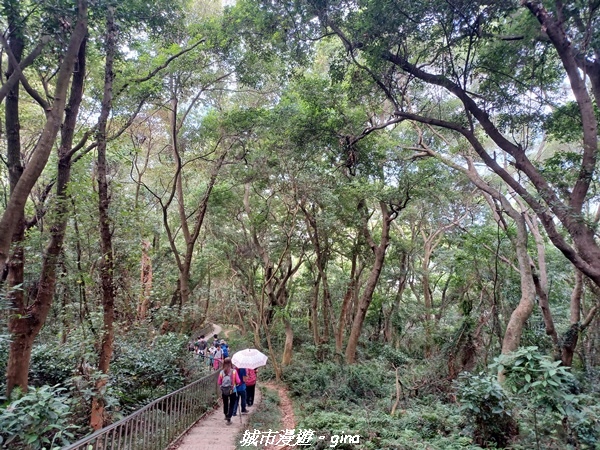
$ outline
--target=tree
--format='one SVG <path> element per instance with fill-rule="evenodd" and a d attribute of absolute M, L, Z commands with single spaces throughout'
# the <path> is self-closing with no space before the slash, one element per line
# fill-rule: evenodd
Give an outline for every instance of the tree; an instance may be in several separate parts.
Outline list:
<path fill-rule="evenodd" d="M 26 202 L 33 187 L 45 167 L 57 136 L 64 112 L 67 98 L 67 93 L 80 46 L 87 32 L 87 1 L 81 0 L 77 4 L 77 11 L 72 30 L 58 67 L 53 97 L 54 101 L 51 105 L 46 103 L 35 91 L 31 91 L 36 100 L 41 100 L 43 105 L 47 106 L 46 122 L 28 163 L 22 171 L 14 164 L 10 165 L 14 167 L 8 171 L 22 172 L 18 175 L 18 181 L 13 182 L 10 198 L 0 220 L 0 273 L 4 271 L 9 254 L 9 249 L 15 232 L 22 219 Z M 11 68 L 14 72 L 10 76 L 6 85 L 10 86 L 10 78 L 17 73 L 20 77 L 14 80 L 15 85 L 18 79 L 25 80 L 24 86 L 30 86 L 21 71 L 21 65 L 12 52 L 10 45 L 6 49 L 11 57 Z M 12 35 L 12 39 L 18 40 L 23 38 L 24 30 L 19 24 L 17 28 L 15 21 L 19 20 L 18 13 L 8 20 L 16 35 Z M 13 15 L 15 5 L 10 5 L 7 11 Z M 15 161 L 21 157 L 14 156 L 11 161 Z M 13 48 L 21 46 L 17 43 L 13 43 Z M 12 102 L 13 108 L 19 105 Z M 13 91 L 13 95 L 17 95 L 18 91 Z M 19 136 L 12 135 L 12 140 Z M 9 119 L 13 124 L 15 119 Z"/>
<path fill-rule="evenodd" d="M 11 197 L 2 217 L 5 234 L 0 239 L 0 247 L 16 243 L 8 265 L 7 287 L 13 292 L 11 300 L 13 313 L 9 321 L 9 329 L 12 334 L 11 346 L 7 368 L 7 391 L 8 395 L 17 385 L 26 392 L 30 359 L 33 342 L 46 320 L 54 293 L 57 262 L 61 250 L 65 232 L 67 207 L 66 190 L 70 177 L 71 159 L 77 149 L 72 146 L 77 116 L 83 93 L 83 76 L 85 68 L 85 35 L 87 31 L 87 7 L 85 2 L 79 2 L 76 25 L 71 35 L 57 78 L 53 104 L 49 103 L 33 90 L 24 77 L 21 81 L 46 110 L 46 123 L 30 160 L 24 169 L 21 159 L 21 138 L 19 132 L 19 90 L 17 84 L 7 98 L 6 122 L 9 135 L 7 143 L 9 170 L 11 185 Z M 26 228 L 24 209 L 28 195 L 45 166 L 54 143 L 65 110 L 68 87 L 73 76 L 66 117 L 62 127 L 61 142 L 58 151 L 59 162 L 56 183 L 52 183 L 46 188 L 48 192 L 56 184 L 57 203 L 51 220 L 52 234 L 46 249 L 39 279 L 33 301 L 28 305 L 22 291 L 24 255 L 22 244 Z M 14 58 L 11 70 L 15 70 L 23 49 L 24 28 L 22 18 L 11 17 L 8 22 L 19 25 L 10 37 L 11 45 L 7 50 Z M 81 66 L 81 72 L 72 75 L 76 60 Z M 7 254 L 0 248 L 0 271 L 5 263 L 1 256 Z M 8 8 L 9 13 L 15 14 L 17 10 Z"/>
<path fill-rule="evenodd" d="M 118 39 L 118 34 L 115 19 L 115 6 L 109 5 L 106 16 L 106 31 L 104 44 L 105 58 L 103 93 L 96 140 L 97 146 L 98 213 L 101 254 L 100 259 L 100 273 L 102 294 L 103 320 L 102 336 L 100 347 L 98 369 L 101 373 L 95 384 L 95 394 L 92 399 L 90 423 L 96 431 L 104 426 L 104 403 L 102 392 L 105 388 L 113 351 L 114 331 L 114 305 L 116 295 L 114 281 L 114 259 L 109 208 L 110 202 L 108 190 L 107 167 L 107 122 L 113 106 L 114 63 Z"/>
<path fill-rule="evenodd" d="M 417 121 L 458 132 L 470 143 L 484 163 L 515 191 L 537 215 L 551 240 L 575 266 L 598 284 L 600 280 L 600 248 L 594 239 L 595 231 L 586 223 L 584 205 L 593 198 L 590 187 L 594 179 L 598 140 L 597 123 L 591 97 L 598 101 L 600 93 L 600 61 L 597 57 L 597 8 L 559 3 L 549 11 L 541 2 L 522 1 L 520 9 L 512 2 L 453 4 L 433 1 L 424 8 L 382 11 L 386 6 L 377 2 L 370 3 L 366 9 L 355 10 L 345 22 L 332 9 L 343 10 L 342 6 L 329 4 L 327 9 L 315 11 L 324 27 L 330 29 L 340 37 L 350 54 L 355 56 L 364 52 L 373 75 L 396 106 L 395 118 Z M 527 114 L 535 118 L 539 111 L 528 109 L 524 96 L 528 93 L 535 96 L 540 108 L 546 104 L 538 95 L 557 84 L 556 74 L 567 76 L 576 102 L 583 137 L 577 165 L 571 170 L 574 175 L 568 188 L 562 188 L 546 176 L 528 153 L 527 135 L 520 139 L 510 133 L 518 124 L 501 122 L 512 107 L 519 120 Z M 428 86 L 438 87 L 459 100 L 462 108 L 460 115 L 438 115 L 416 112 L 397 95 L 399 77 L 405 92 L 411 82 L 403 74 Z M 505 73 L 493 73 L 488 68 L 495 51 L 499 52 L 498 46 L 505 52 L 520 52 L 516 79 Z M 423 52 L 433 44 L 430 38 L 424 46 L 415 45 L 420 33 L 413 24 L 422 22 L 428 23 L 425 31 L 444 40 L 446 46 L 425 64 Z M 515 168 L 513 174 L 501 166 L 479 136 L 480 131 L 499 149 L 506 153 L 508 163 Z M 490 94 L 482 89 L 490 87 L 491 80 L 506 92 L 514 92 L 513 98 L 503 98 L 496 88 Z M 386 17 L 386 25 L 375 30 L 373 17 Z M 398 71 L 398 76 L 382 80 L 382 69 Z M 398 29 L 407 25 L 408 32 L 385 35 L 391 27 Z M 536 34 L 527 13 L 534 16 L 540 24 Z M 555 224 L 556 217 L 573 243 L 564 237 Z M 543 59 L 550 64 L 549 74 L 536 68 L 544 64 Z M 523 78 L 529 73 L 534 74 L 527 83 Z M 513 23 L 524 24 L 513 30 Z M 585 36 L 593 37 L 588 46 Z M 519 174 L 528 182 L 519 182 Z M 359 24 L 355 29 L 350 23 Z"/>
<path fill-rule="evenodd" d="M 435 135 L 434 129 L 444 129 L 459 136 L 474 150 L 481 161 L 516 193 L 537 217 L 551 241 L 575 267 L 600 285 L 600 249 L 588 210 L 595 200 L 596 164 L 598 145 L 598 125 L 593 103 L 598 103 L 600 92 L 600 69 L 598 29 L 599 12 L 596 3 L 523 1 L 457 2 L 434 1 L 423 4 L 371 1 L 300 2 L 296 4 L 296 16 L 284 13 L 283 2 L 275 2 L 268 10 L 271 20 L 279 20 L 287 33 L 284 37 L 295 49 L 304 48 L 305 40 L 298 44 L 298 37 L 318 39 L 334 34 L 346 48 L 338 65 L 349 64 L 363 70 L 393 107 L 387 120 L 388 124 L 411 121 L 431 126 L 429 137 Z M 539 130 L 546 126 L 547 108 L 564 115 L 567 101 L 558 88 L 566 77 L 575 100 L 569 110 L 581 142 L 575 152 L 561 152 L 545 162 L 532 147 L 540 138 Z M 566 172 L 557 178 L 549 168 L 559 160 Z M 451 158 L 455 149 L 443 147 L 439 149 Z"/>

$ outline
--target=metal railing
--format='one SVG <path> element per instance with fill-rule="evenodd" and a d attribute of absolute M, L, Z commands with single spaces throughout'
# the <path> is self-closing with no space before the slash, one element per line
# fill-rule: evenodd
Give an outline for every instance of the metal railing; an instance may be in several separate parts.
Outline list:
<path fill-rule="evenodd" d="M 71 445 L 63 448 L 63 450 L 164 450 L 172 442 L 191 427 L 202 415 L 213 408 L 218 398 L 217 385 L 216 381 L 220 371 L 215 372 L 184 387 L 152 402 L 132 414 L 117 422 L 106 427 Z"/>

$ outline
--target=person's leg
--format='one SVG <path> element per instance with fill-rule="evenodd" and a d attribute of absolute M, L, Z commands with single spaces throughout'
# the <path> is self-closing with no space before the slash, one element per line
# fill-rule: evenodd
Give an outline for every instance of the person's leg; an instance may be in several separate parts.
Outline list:
<path fill-rule="evenodd" d="M 233 414 L 233 410 L 236 399 L 236 394 L 234 393 L 228 396 L 229 402 L 229 406 L 228 415 L 227 417 L 229 423 Z"/>
<path fill-rule="evenodd" d="M 246 390 L 244 390 L 240 392 L 241 404 L 241 413 L 246 413 L 247 411 L 247 397 L 246 399 L 247 394 Z"/>
<path fill-rule="evenodd" d="M 232 410 L 232 416 L 236 416 L 237 414 L 238 405 L 239 399 L 239 394 L 236 394 Z"/>
<path fill-rule="evenodd" d="M 246 387 L 247 395 L 247 406 L 251 406 L 253 405 L 255 390 L 255 385 L 251 385 Z"/>
<path fill-rule="evenodd" d="M 223 394 L 222 393 L 223 409 L 225 417 L 226 418 L 227 418 L 229 409 L 229 398 L 227 395 Z"/>

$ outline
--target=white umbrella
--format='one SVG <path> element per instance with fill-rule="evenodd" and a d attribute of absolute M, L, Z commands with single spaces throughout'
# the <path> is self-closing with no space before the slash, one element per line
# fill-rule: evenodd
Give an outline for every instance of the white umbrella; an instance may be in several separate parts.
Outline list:
<path fill-rule="evenodd" d="M 247 349 L 236 352 L 231 358 L 232 362 L 236 367 L 241 368 L 255 369 L 262 366 L 266 365 L 268 357 L 257 349 Z"/>

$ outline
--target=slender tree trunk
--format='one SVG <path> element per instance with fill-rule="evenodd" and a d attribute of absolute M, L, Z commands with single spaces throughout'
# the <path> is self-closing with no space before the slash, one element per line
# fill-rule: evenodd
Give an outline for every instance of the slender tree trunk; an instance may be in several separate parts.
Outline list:
<path fill-rule="evenodd" d="M 78 17 L 61 64 L 56 76 L 56 85 L 54 95 L 54 102 L 51 109 L 47 114 L 47 118 L 44 128 L 27 165 L 12 192 L 8 203 L 0 219 L 0 273 L 3 272 L 8 256 L 13 234 L 23 214 L 24 208 L 30 193 L 46 165 L 60 127 L 66 103 L 66 99 L 70 80 L 81 43 L 87 32 L 87 1 L 79 0 L 78 5 Z"/>
<path fill-rule="evenodd" d="M 564 335 L 563 337 L 561 358 L 563 365 L 570 367 L 572 365 L 573 357 L 578 341 L 580 331 L 581 309 L 581 299 L 583 292 L 583 274 L 575 268 L 576 283 L 571 295 L 570 306 L 570 327 Z"/>
<path fill-rule="evenodd" d="M 284 317 L 283 319 L 285 330 L 285 338 L 284 349 L 282 357 L 282 366 L 287 366 L 292 362 L 293 340 L 294 335 L 290 320 L 288 317 Z"/>
<path fill-rule="evenodd" d="M 547 335 L 551 337 L 554 347 L 555 356 L 558 360 L 561 350 L 558 335 L 554 323 L 552 313 L 550 307 L 548 295 L 548 282 L 546 262 L 546 256 L 545 244 L 539 229 L 537 218 L 532 218 L 525 212 L 524 217 L 531 233 L 535 240 L 537 252 L 537 274 L 535 271 L 533 274 L 538 301 L 544 322 Z M 526 210 L 525 206 L 520 202 L 522 210 Z M 534 266 L 533 260 L 530 265 Z"/>
<path fill-rule="evenodd" d="M 429 265 L 431 256 L 433 249 L 431 240 L 425 237 L 424 233 L 423 234 L 425 242 L 423 259 L 421 267 L 421 277 L 424 301 L 425 339 L 425 356 L 430 357 L 432 353 L 433 341 L 432 337 L 433 321 L 433 301 L 430 283 Z"/>
<path fill-rule="evenodd" d="M 140 298 L 139 300 L 137 314 L 138 320 L 142 321 L 146 319 L 150 302 L 150 298 L 152 287 L 152 264 L 150 256 L 148 254 L 150 247 L 150 242 L 144 239 L 142 242 L 141 271 L 140 281 L 141 287 Z"/>
<path fill-rule="evenodd" d="M 317 278 L 314 283 L 313 287 L 313 291 L 310 310 L 310 323 L 312 331 L 314 344 L 317 346 L 321 344 L 320 337 L 319 329 L 318 310 L 318 303 L 321 277 L 320 274 L 317 274 Z"/>
<path fill-rule="evenodd" d="M 308 210 L 303 200 L 299 205 L 304 214 L 308 232 L 316 254 L 316 266 L 319 274 L 316 282 L 311 312 L 314 322 L 312 325 L 314 338 L 317 346 L 321 343 L 319 329 L 318 308 L 319 286 L 322 285 L 323 337 L 323 342 L 329 342 L 331 333 L 333 328 L 332 319 L 332 312 L 331 297 L 326 269 L 329 249 L 327 235 L 318 228 L 317 221 L 315 215 Z"/>
<path fill-rule="evenodd" d="M 327 344 L 330 340 L 332 335 L 334 327 L 333 322 L 333 310 L 332 306 L 331 293 L 329 287 L 328 279 L 326 273 L 326 269 L 323 270 L 324 275 L 322 278 L 322 289 L 323 295 L 322 299 L 323 317 L 324 322 L 323 333 L 323 339 Z"/>
<path fill-rule="evenodd" d="M 524 218 L 520 214 L 516 214 L 513 218 L 515 222 L 517 231 L 517 235 L 515 239 L 515 244 L 520 273 L 521 285 L 521 298 L 518 305 L 512 313 L 508 322 L 502 344 L 502 353 L 505 354 L 516 350 L 519 346 L 524 326 L 530 316 L 534 308 L 536 291 L 528 255 L 527 250 L 527 231 Z"/>
<path fill-rule="evenodd" d="M 212 278 L 211 273 L 210 266 L 206 277 L 208 278 L 207 283 L 207 292 L 205 304 L 203 312 L 203 322 L 208 318 L 208 312 L 211 301 Z M 246 333 L 245 329 L 245 325 L 242 320 L 240 324 L 240 328 L 243 335 Z M 239 315 L 239 308 L 238 313 Z"/>
<path fill-rule="evenodd" d="M 358 303 L 357 310 L 353 322 L 345 354 L 346 362 L 352 364 L 356 362 L 356 354 L 358 343 L 368 308 L 371 303 L 373 294 L 377 285 L 384 263 L 386 251 L 389 243 L 390 225 L 392 220 L 386 204 L 381 202 L 380 207 L 382 215 L 382 223 L 381 240 L 379 245 L 375 245 L 368 229 L 368 225 L 365 221 L 363 230 L 374 253 L 375 259 L 364 289 Z"/>
<path fill-rule="evenodd" d="M 400 268 L 400 278 L 398 281 L 398 287 L 394 301 L 394 302 L 388 314 L 386 314 L 384 326 L 384 341 L 390 345 L 394 340 L 394 331 L 392 325 L 392 320 L 399 308 L 406 285 L 407 273 L 407 266 L 408 254 L 403 252 Z"/>
<path fill-rule="evenodd" d="M 16 325 L 18 318 L 25 312 L 26 302 L 23 288 L 24 274 L 24 252 L 23 241 L 25 237 L 25 224 L 24 215 L 21 210 L 12 238 L 13 247 L 11 256 L 6 267 L 7 275 L 8 300 L 12 309 L 9 320 L 9 330 L 13 335 L 7 368 L 7 392 L 9 396 L 14 386 L 19 386 L 26 392 L 28 383 L 28 374 L 30 355 L 34 337 L 26 334 L 27 330 L 20 330 Z M 7 154 L 7 164 L 11 197 L 23 172 L 21 153 L 20 123 L 19 114 L 19 81 L 7 93 L 5 104 L 5 127 Z M 18 8 L 13 4 L 7 7 L 9 34 L 9 46 L 18 64 L 21 60 L 23 49 L 23 19 L 17 14 Z M 14 73 L 15 68 L 9 59 L 6 74 L 7 80 Z"/>
<path fill-rule="evenodd" d="M 81 103 L 85 76 L 86 42 L 84 38 L 78 50 L 78 61 L 82 69 L 81 73 L 76 73 L 74 77 L 64 122 L 61 133 L 61 144 L 58 151 L 59 160 L 58 165 L 56 187 L 56 204 L 50 219 L 50 240 L 45 250 L 41 270 L 34 301 L 27 307 L 21 302 L 18 308 L 18 314 L 13 314 L 8 325 L 12 334 L 7 369 L 7 392 L 10 393 L 14 387 L 19 386 L 23 391 L 27 389 L 31 352 L 34 340 L 43 326 L 49 313 L 55 291 L 56 277 L 56 268 L 62 248 L 68 217 L 68 206 L 67 188 L 70 180 L 71 166 L 71 151 L 79 107 Z M 21 261 L 22 271 L 22 254 L 14 261 Z"/>
<path fill-rule="evenodd" d="M 358 252 L 353 252 L 352 256 L 350 276 L 350 280 L 347 287 L 342 303 L 338 322 L 337 331 L 335 335 L 336 347 L 336 353 L 342 354 L 343 348 L 343 343 L 345 335 L 345 326 L 349 305 L 352 298 L 357 287 L 357 281 L 360 271 L 357 271 Z"/>
<path fill-rule="evenodd" d="M 261 332 L 261 330 L 260 323 L 254 322 L 256 321 L 251 321 L 251 325 L 253 329 L 253 336 L 254 344 L 257 349 L 261 349 L 262 348 L 262 344 L 260 340 Z"/>
<path fill-rule="evenodd" d="M 81 239 L 76 212 L 75 203 L 71 196 L 71 202 L 74 214 L 73 221 L 73 227 L 75 232 L 76 248 L 76 262 L 78 274 L 78 281 L 79 279 L 78 287 L 80 304 L 79 311 L 79 319 L 81 324 L 86 320 L 88 320 L 88 324 L 93 334 L 96 335 L 96 331 L 90 318 L 90 314 L 88 306 L 86 290 L 86 281 L 83 273 L 82 260 L 83 253 L 81 243 Z"/>
<path fill-rule="evenodd" d="M 105 48 L 106 55 L 104 89 L 101 110 L 98 127 L 97 150 L 97 175 L 99 202 L 98 204 L 100 241 L 102 255 L 100 265 L 100 272 L 102 292 L 103 318 L 103 329 L 100 349 L 98 369 L 103 375 L 96 380 L 91 408 L 90 424 L 96 431 L 104 426 L 104 416 L 105 402 L 103 392 L 106 385 L 113 350 L 114 332 L 114 304 L 116 293 L 114 282 L 114 262 L 109 212 L 110 199 L 108 190 L 107 163 L 106 153 L 107 145 L 107 124 L 112 105 L 114 72 L 113 67 L 116 50 L 118 32 L 114 20 L 115 6 L 109 6 L 107 10 Z"/>
<path fill-rule="evenodd" d="M 347 363 L 352 364 L 356 362 L 356 352 L 360 335 L 366 314 L 372 300 L 372 296 L 377 285 L 385 257 L 385 248 L 381 248 L 375 254 L 375 261 L 362 293 L 359 300 L 356 314 L 354 318 L 345 353 Z"/>

